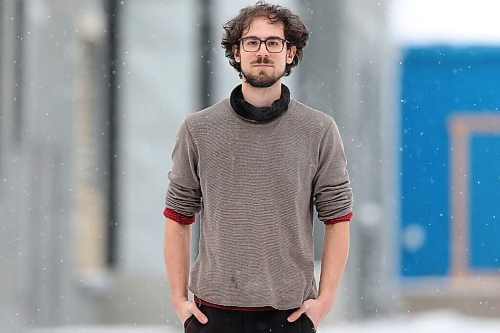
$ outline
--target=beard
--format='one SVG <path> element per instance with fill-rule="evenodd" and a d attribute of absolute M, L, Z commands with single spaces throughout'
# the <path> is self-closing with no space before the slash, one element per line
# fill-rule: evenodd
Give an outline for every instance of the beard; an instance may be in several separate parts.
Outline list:
<path fill-rule="evenodd" d="M 253 74 L 246 72 L 242 69 L 241 73 L 244 78 L 246 83 L 255 88 L 267 88 L 272 86 L 280 80 L 284 76 L 284 72 L 276 74 L 267 74 L 263 69 L 257 74 Z M 262 63 L 267 64 L 272 63 L 266 58 L 263 57 L 258 59 L 255 63 Z"/>

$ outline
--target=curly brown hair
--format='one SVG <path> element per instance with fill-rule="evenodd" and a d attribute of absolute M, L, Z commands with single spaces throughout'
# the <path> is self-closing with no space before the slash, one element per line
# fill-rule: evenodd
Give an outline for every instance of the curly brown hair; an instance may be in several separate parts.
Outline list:
<path fill-rule="evenodd" d="M 288 76 L 293 68 L 303 59 L 303 49 L 306 45 L 309 38 L 309 31 L 299 16 L 293 13 L 290 9 L 277 5 L 273 5 L 269 4 L 264 1 L 258 1 L 255 5 L 246 7 L 240 10 L 239 14 L 234 18 L 228 21 L 223 27 L 225 32 L 222 38 L 221 45 L 225 50 L 225 55 L 229 60 L 230 65 L 236 69 L 241 75 L 241 67 L 240 63 L 236 62 L 233 53 L 233 46 L 239 47 L 239 40 L 244 32 L 250 25 L 253 19 L 257 17 L 267 17 L 271 23 L 282 23 L 284 26 L 284 31 L 285 39 L 290 42 L 287 47 L 295 46 L 297 50 L 294 58 L 291 64 L 286 65 L 284 76 Z"/>

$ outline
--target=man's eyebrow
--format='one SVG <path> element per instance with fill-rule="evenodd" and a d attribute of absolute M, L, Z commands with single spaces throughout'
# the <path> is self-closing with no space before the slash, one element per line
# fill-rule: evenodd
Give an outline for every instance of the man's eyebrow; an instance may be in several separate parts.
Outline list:
<path fill-rule="evenodd" d="M 244 38 L 253 38 L 260 39 L 260 37 L 252 35 L 248 35 L 246 36 L 241 37 Z M 274 38 L 283 39 L 282 37 L 274 35 L 270 35 L 272 36 L 269 36 L 265 38 L 262 39 Z"/>

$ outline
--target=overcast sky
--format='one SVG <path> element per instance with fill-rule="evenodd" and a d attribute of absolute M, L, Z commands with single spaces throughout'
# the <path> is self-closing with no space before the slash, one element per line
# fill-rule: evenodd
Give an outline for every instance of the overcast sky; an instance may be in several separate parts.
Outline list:
<path fill-rule="evenodd" d="M 390 11 L 391 30 L 396 41 L 401 44 L 434 44 L 438 43 L 453 44 L 475 44 L 500 45 L 500 0 L 392 0 Z"/>

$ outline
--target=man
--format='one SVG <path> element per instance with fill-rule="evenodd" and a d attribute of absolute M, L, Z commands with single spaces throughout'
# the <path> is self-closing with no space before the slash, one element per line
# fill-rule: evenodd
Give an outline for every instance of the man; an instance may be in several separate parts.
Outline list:
<path fill-rule="evenodd" d="M 333 118 L 291 99 L 288 88 L 280 82 L 302 58 L 309 33 L 301 19 L 286 8 L 261 2 L 241 10 L 238 16 L 226 24 L 222 43 L 230 63 L 240 74 L 243 83 L 234 89 L 230 97 L 204 110 L 189 115 L 180 126 L 172 155 L 173 165 L 168 177 L 169 182 L 164 213 L 166 220 L 164 252 L 173 306 L 186 332 L 226 333 L 253 332 L 313 332 L 333 305 L 335 295 L 347 258 L 349 243 L 349 221 L 352 215 L 352 197 L 341 138 Z M 314 206 L 325 227 L 325 233 L 319 292 L 315 283 L 312 227 Z M 199 255 L 190 271 L 190 226 L 195 220 L 195 213 L 200 213 Z M 188 301 L 188 280 L 194 299 Z"/>

